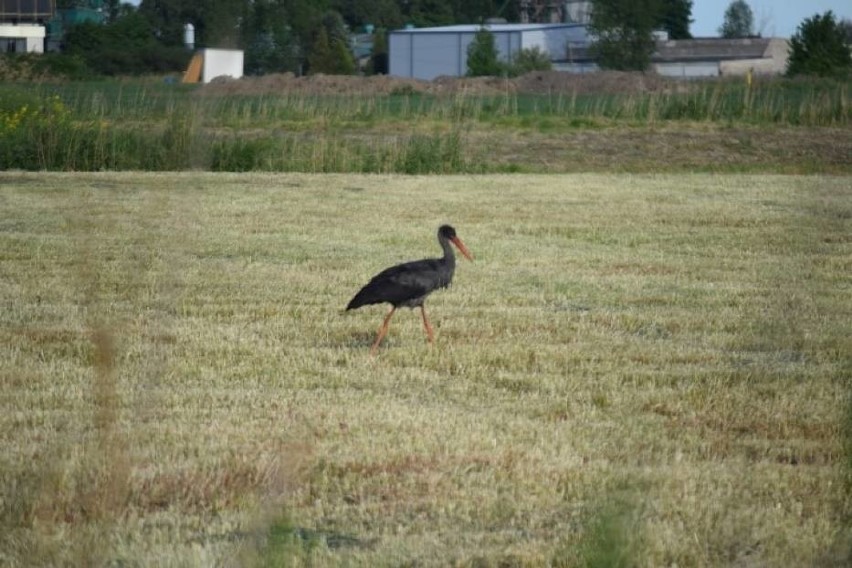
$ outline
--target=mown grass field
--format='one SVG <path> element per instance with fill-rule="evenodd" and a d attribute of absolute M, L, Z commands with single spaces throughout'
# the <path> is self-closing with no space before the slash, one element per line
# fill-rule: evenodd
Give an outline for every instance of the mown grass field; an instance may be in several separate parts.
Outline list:
<path fill-rule="evenodd" d="M 827 176 L 701 175 L 400 176 L 182 173 L 34 174 L 7 172 L 0 174 L 0 557 L 1 565 L 118 565 L 611 566 L 841 566 L 850 559 L 848 392 L 852 361 L 852 178 Z M 385 310 L 379 306 L 342 314 L 347 299 L 378 270 L 400 261 L 438 253 L 434 232 L 443 221 L 453 223 L 477 260 L 458 263 L 454 287 L 435 294 L 427 304 L 437 334 L 436 346 L 427 346 L 417 312 L 399 312 L 376 359 L 367 354 Z"/>

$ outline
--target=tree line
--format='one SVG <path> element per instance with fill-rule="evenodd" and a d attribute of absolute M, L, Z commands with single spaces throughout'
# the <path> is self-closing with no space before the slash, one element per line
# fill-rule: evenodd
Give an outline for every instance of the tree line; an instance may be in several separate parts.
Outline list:
<path fill-rule="evenodd" d="M 184 25 L 190 23 L 194 26 L 196 47 L 239 48 L 245 50 L 246 73 L 293 72 L 351 73 L 357 69 L 352 53 L 351 33 L 374 29 L 373 54 L 365 71 L 387 73 L 387 52 L 384 32 L 408 25 L 419 27 L 480 23 L 492 18 L 501 18 L 508 22 L 520 22 L 520 2 L 513 0 L 142 0 L 137 9 L 118 0 L 104 0 L 105 25 L 82 23 L 69 30 L 64 40 L 64 51 L 81 59 L 95 71 L 102 74 L 153 72 L 181 69 L 189 57 L 183 45 Z M 672 38 L 688 38 L 691 19 L 692 0 L 658 0 L 662 7 L 654 13 L 654 26 L 667 30 Z M 88 3 L 78 0 L 58 0 L 57 7 L 64 8 Z M 610 0 L 596 0 L 596 4 Z"/>
<path fill-rule="evenodd" d="M 184 69 L 191 53 L 184 45 L 184 24 L 194 25 L 196 47 L 238 48 L 245 50 L 245 70 L 248 75 L 276 72 L 350 74 L 359 69 L 353 55 L 353 34 L 372 30 L 372 54 L 363 71 L 369 73 L 387 73 L 386 31 L 409 25 L 417 27 L 478 23 L 497 17 L 513 23 L 520 20 L 520 2 L 509 0 L 142 0 L 138 8 L 113 0 L 103 1 L 106 24 L 83 23 L 74 26 L 66 32 L 63 50 L 99 74 L 118 74 L 177 71 Z M 654 31 L 665 31 L 670 39 L 690 39 L 693 0 L 594 0 L 589 30 L 594 39 L 593 52 L 601 68 L 629 70 L 647 70 L 655 46 Z M 829 74 L 843 68 L 849 50 L 837 47 L 849 45 L 849 22 L 837 22 L 830 12 L 815 21 L 806 20 L 792 41 L 794 69 Z M 718 33 L 723 37 L 754 37 L 754 16 L 746 0 L 731 0 Z M 824 59 L 825 52 L 833 54 L 828 64 L 806 63 L 817 54 Z M 82 4 L 79 0 L 57 0 L 58 8 Z M 486 61 L 484 69 L 508 70 Z M 542 54 L 527 54 L 535 58 Z"/>

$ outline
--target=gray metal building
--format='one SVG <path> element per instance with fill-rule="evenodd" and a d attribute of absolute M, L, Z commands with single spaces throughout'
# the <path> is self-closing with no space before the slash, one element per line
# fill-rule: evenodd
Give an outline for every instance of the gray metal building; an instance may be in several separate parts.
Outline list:
<path fill-rule="evenodd" d="M 467 50 L 475 35 L 480 30 L 480 25 L 457 25 L 443 27 L 397 30 L 389 33 L 389 75 L 429 80 L 439 76 L 464 76 L 467 71 Z M 580 24 L 486 24 L 485 28 L 493 34 L 499 56 L 502 60 L 510 62 L 516 53 L 522 49 L 537 47 L 549 54 L 552 60 L 564 60 L 570 45 L 584 45 L 588 43 L 587 27 Z"/>

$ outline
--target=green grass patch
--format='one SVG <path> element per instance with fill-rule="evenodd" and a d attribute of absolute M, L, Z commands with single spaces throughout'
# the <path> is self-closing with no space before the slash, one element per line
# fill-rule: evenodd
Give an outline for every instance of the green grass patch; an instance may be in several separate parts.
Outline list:
<path fill-rule="evenodd" d="M 508 171 L 557 172 L 598 170 L 596 150 L 582 143 L 572 148 L 571 135 L 608 136 L 606 158 L 626 171 L 689 171 L 703 168 L 693 162 L 703 159 L 713 171 L 815 172 L 848 170 L 848 127 L 851 115 L 847 82 L 768 80 L 750 89 L 739 82 L 723 81 L 684 84 L 679 92 L 576 94 L 436 95 L 416 94 L 360 95 L 255 94 L 223 95 L 197 87 L 153 81 L 130 80 L 45 84 L 4 84 L 0 89 L 0 169 L 90 171 L 113 170 L 175 170 L 424 173 L 504 172 Z M 712 152 L 686 144 L 672 147 L 675 160 L 662 159 L 654 143 L 658 129 L 686 134 L 713 133 Z M 731 147 L 727 129 L 756 129 L 775 139 L 782 151 L 762 151 L 763 144 L 751 148 Z M 824 147 L 789 138 L 778 130 L 790 129 L 821 142 Z M 625 128 L 646 138 L 636 144 L 620 134 Z M 512 143 L 516 137 L 525 137 L 524 147 Z"/>

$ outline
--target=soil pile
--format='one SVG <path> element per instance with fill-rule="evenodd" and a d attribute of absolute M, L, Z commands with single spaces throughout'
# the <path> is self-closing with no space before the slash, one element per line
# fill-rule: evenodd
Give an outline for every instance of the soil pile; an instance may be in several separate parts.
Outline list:
<path fill-rule="evenodd" d="M 675 84 L 672 80 L 653 74 L 617 72 L 600 72 L 585 74 L 575 74 L 553 71 L 533 72 L 514 78 L 480 77 L 438 77 L 431 81 L 383 76 L 360 76 L 316 75 L 297 77 L 293 73 L 273 74 L 256 77 L 244 77 L 237 80 L 224 77 L 218 78 L 199 89 L 199 94 L 216 96 L 266 94 L 361 95 L 410 94 L 418 93 L 451 95 L 461 93 L 476 95 L 525 94 L 636 94 L 672 90 Z"/>

